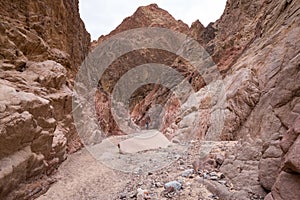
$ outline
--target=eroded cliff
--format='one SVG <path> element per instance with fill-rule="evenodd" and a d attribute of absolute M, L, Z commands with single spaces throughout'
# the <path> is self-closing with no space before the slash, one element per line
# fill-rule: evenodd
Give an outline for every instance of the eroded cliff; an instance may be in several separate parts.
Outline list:
<path fill-rule="evenodd" d="M 238 1 L 228 0 L 223 14 L 219 20 L 205 27 L 197 20 L 189 27 L 181 21 L 177 21 L 166 11 L 153 4 L 139 8 L 132 16 L 127 18 L 113 31 L 108 36 L 103 36 L 91 44 L 93 49 L 112 37 L 123 31 L 145 27 L 160 27 L 177 31 L 197 40 L 213 58 L 221 78 L 214 82 L 206 82 L 203 74 L 199 74 L 188 61 L 177 55 L 166 51 L 155 49 L 140 49 L 124 55 L 115 60 L 104 73 L 99 81 L 98 90 L 95 95 L 97 117 L 103 134 L 110 135 L 124 134 L 118 126 L 111 113 L 111 94 L 118 80 L 127 72 L 139 65 L 147 63 L 162 63 L 180 72 L 192 86 L 194 94 L 187 92 L 181 103 L 169 89 L 156 84 L 147 84 L 137 89 L 130 97 L 129 108 L 134 128 L 144 128 L 149 115 L 151 119 L 150 128 L 160 129 L 173 143 L 189 142 L 196 146 L 197 151 L 206 151 L 207 146 L 215 144 L 221 146 L 223 158 L 209 160 L 217 165 L 226 183 L 209 180 L 201 182 L 197 174 L 187 178 L 195 183 L 202 182 L 210 192 L 222 199 L 300 199 L 299 157 L 300 75 L 300 19 L 299 0 L 272 0 Z M 42 174 L 50 174 L 66 157 L 66 151 L 75 151 L 81 145 L 75 133 L 71 105 L 73 80 L 80 64 L 89 51 L 90 39 L 78 14 L 78 1 L 7 1 L 1 1 L 0 44 L 0 131 L 0 198 L 6 196 L 21 183 L 31 179 L 35 183 L 39 182 L 33 177 L 38 177 Z M 16 190 L 8 197 L 15 198 L 23 198 L 34 197 L 47 189 L 51 180 L 47 180 L 44 185 L 36 185 L 25 190 Z M 198 152 L 191 151 L 185 162 L 178 160 L 178 167 L 185 165 L 198 169 L 206 164 Z M 192 187 L 186 185 L 191 192 L 183 191 L 184 199 L 195 199 Z M 163 171 L 155 175 L 157 179 L 169 180 L 168 174 Z M 136 176 L 129 188 L 133 189 L 141 185 Z M 154 190 L 161 190 L 156 181 Z M 168 44 L 164 37 L 161 42 Z M 179 175 L 176 167 L 174 174 Z"/>
<path fill-rule="evenodd" d="M 73 151 L 79 148 L 81 144 L 77 137 L 72 118 L 72 108 L 71 104 L 73 79 L 82 61 L 89 51 L 90 43 L 90 36 L 80 18 L 78 10 L 78 1 L 39 1 L 5 0 L 0 2 L 0 113 L 0 198 L 8 197 L 9 192 L 18 188 L 19 184 L 29 180 L 38 178 L 44 174 L 51 174 L 60 163 L 66 159 L 67 151 Z M 29 189 L 11 195 L 10 198 L 20 199 L 33 196 L 47 188 L 47 184 L 36 186 L 37 190 Z"/>
<path fill-rule="evenodd" d="M 299 193 L 288 191 L 286 185 L 292 186 L 298 192 L 299 184 L 299 175 L 297 171 L 299 164 L 299 159 L 295 158 L 296 153 L 300 148 L 297 142 L 298 135 L 297 131 L 299 112 L 299 93 L 300 89 L 299 68 L 299 1 L 265 1 L 259 0 L 257 1 L 228 1 L 224 12 L 221 18 L 205 27 L 198 21 L 194 22 L 189 29 L 177 29 L 167 23 L 155 24 L 150 25 L 168 28 L 180 31 L 197 40 L 211 55 L 223 77 L 222 81 L 223 93 L 218 93 L 219 85 L 206 83 L 199 84 L 197 92 L 182 105 L 169 95 L 163 96 L 158 88 L 149 90 L 139 89 L 132 97 L 131 113 L 133 118 L 141 119 L 147 113 L 151 114 L 151 110 L 160 100 L 165 107 L 160 128 L 169 138 L 178 141 L 194 138 L 200 138 L 206 140 L 240 140 L 232 152 L 228 154 L 220 170 L 227 176 L 234 185 L 235 192 L 229 193 L 218 191 L 219 196 L 225 199 L 254 198 L 252 197 L 263 198 L 270 190 L 269 199 L 299 199 Z M 123 22 L 111 35 L 116 34 L 120 28 L 126 30 L 133 28 L 149 26 L 149 23 L 135 25 L 141 15 L 134 14 Z M 164 19 L 164 12 L 152 4 L 151 6 L 141 8 L 150 16 L 152 12 L 161 12 L 160 18 Z M 217 111 L 216 104 L 212 103 L 216 93 L 218 99 L 226 99 L 221 108 Z M 100 43 L 112 35 L 99 38 L 98 43 Z M 152 54 L 151 62 L 156 59 L 158 55 Z M 288 144 L 281 144 L 282 136 L 284 141 L 289 140 Z M 141 121 L 136 120 L 137 125 L 144 127 Z M 140 63 L 132 63 L 132 68 Z M 184 69 L 189 63 L 183 63 Z M 134 99 L 142 96 L 142 100 Z M 159 54 L 159 58 L 163 57 L 163 54 Z M 123 62 L 119 69 L 124 67 Z M 168 99 L 168 102 L 161 100 Z M 181 24 L 175 26 L 181 27 Z"/>

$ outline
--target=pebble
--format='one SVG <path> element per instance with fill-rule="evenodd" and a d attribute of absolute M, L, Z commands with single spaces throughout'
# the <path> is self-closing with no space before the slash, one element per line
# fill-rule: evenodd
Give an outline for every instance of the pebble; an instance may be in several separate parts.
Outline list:
<path fill-rule="evenodd" d="M 126 193 L 121 193 L 120 195 L 120 199 L 126 199 L 127 196 Z"/>
<path fill-rule="evenodd" d="M 173 181 L 166 183 L 164 186 L 166 190 L 171 187 L 172 187 L 176 190 L 180 190 L 182 187 L 181 183 L 180 183 L 177 181 Z"/>
<path fill-rule="evenodd" d="M 137 191 L 137 199 L 144 199 L 149 197 L 148 194 L 149 194 L 148 190 L 143 190 L 142 188 L 138 188 Z"/>
<path fill-rule="evenodd" d="M 218 182 L 221 184 L 226 185 L 227 182 L 224 180 L 219 180 Z"/>
<path fill-rule="evenodd" d="M 184 165 L 184 162 L 181 158 L 179 161 L 179 165 Z"/>
<path fill-rule="evenodd" d="M 210 176 L 217 176 L 217 173 L 215 172 L 210 172 L 210 174 L 209 172 Z"/>
<path fill-rule="evenodd" d="M 187 177 L 191 178 L 195 178 L 195 174 L 192 174 Z"/>
<path fill-rule="evenodd" d="M 194 169 L 188 169 L 184 171 L 181 175 L 183 177 L 188 177 L 194 173 Z"/>
<path fill-rule="evenodd" d="M 164 186 L 159 182 L 157 182 L 156 181 L 155 186 L 159 188 Z"/>
<path fill-rule="evenodd" d="M 216 176 L 212 176 L 211 175 L 210 180 L 218 180 L 218 177 Z"/>
<path fill-rule="evenodd" d="M 129 197 L 132 198 L 136 197 L 137 193 L 136 192 L 132 192 Z"/>
<path fill-rule="evenodd" d="M 204 179 L 205 179 L 209 178 L 209 175 L 207 173 L 203 173 L 203 175 L 202 175 Z"/>
<path fill-rule="evenodd" d="M 178 139 L 174 138 L 171 140 L 172 143 L 179 144 L 180 142 Z"/>
<path fill-rule="evenodd" d="M 220 165 L 222 165 L 223 164 L 224 160 L 225 159 L 223 155 L 219 154 L 217 154 L 216 157 L 216 162 Z"/>
<path fill-rule="evenodd" d="M 194 160 L 196 161 L 193 161 L 192 165 L 195 172 L 197 173 L 200 167 L 200 163 L 201 164 L 199 160 Z"/>
<path fill-rule="evenodd" d="M 143 182 L 139 182 L 138 185 L 139 186 L 143 185 L 144 183 Z"/>

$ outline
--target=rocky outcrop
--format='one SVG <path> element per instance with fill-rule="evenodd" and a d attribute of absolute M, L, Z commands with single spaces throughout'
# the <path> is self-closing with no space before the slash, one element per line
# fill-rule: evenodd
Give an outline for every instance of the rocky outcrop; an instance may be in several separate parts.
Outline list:
<path fill-rule="evenodd" d="M 279 174 L 273 184 L 272 190 L 270 194 L 265 199 L 276 199 L 280 200 L 287 199 L 299 199 L 300 197 L 299 191 L 300 187 L 300 161 L 299 157 L 300 145 L 300 131 L 299 127 L 300 123 L 300 116 L 294 122 L 290 129 L 283 135 L 282 141 L 280 145 L 283 152 L 282 160 L 280 168 Z"/>
<path fill-rule="evenodd" d="M 147 84 L 134 91 L 130 98 L 129 109 L 135 129 L 143 128 L 150 117 L 150 128 L 160 129 L 174 144 L 197 138 L 203 140 L 235 140 L 234 145 L 224 156 L 217 167 L 224 175 L 231 187 L 219 187 L 212 185 L 214 192 L 224 199 L 275 199 L 300 199 L 298 192 L 300 187 L 299 178 L 300 168 L 299 159 L 300 73 L 299 0 L 270 1 L 266 0 L 244 1 L 229 0 L 221 19 L 205 27 L 198 21 L 194 22 L 190 28 L 181 21 L 175 20 L 171 15 L 154 4 L 139 8 L 132 16 L 125 19 L 114 31 L 92 43 L 93 48 L 120 32 L 134 28 L 149 27 L 164 27 L 187 35 L 195 39 L 210 53 L 218 68 L 219 79 L 209 82 L 193 68 L 192 64 L 181 57 L 163 50 L 147 49 L 135 50 L 116 59 L 104 73 L 99 81 L 98 90 L 95 95 L 97 120 L 106 136 L 124 134 L 113 118 L 110 107 L 113 103 L 110 96 L 118 80 L 133 68 L 146 63 L 160 63 L 171 67 L 182 74 L 185 80 L 191 84 L 194 93 L 187 91 L 182 102 L 169 89 L 156 84 Z M 85 30 L 78 13 L 78 1 L 39 1 L 5 0 L 0 3 L 0 112 L 0 198 L 5 196 L 22 182 L 42 174 L 50 174 L 66 157 L 66 152 L 75 150 L 80 146 L 72 119 L 71 96 L 72 81 L 80 63 L 89 50 L 89 35 Z M 19 199 L 36 195 L 33 191 L 43 191 L 39 188 L 28 193 L 24 191 L 18 194 Z M 90 121 L 87 115 L 79 122 L 87 125 Z M 162 43 L 169 44 L 167 40 L 161 39 Z M 85 104 L 79 110 L 85 111 Z"/>
<path fill-rule="evenodd" d="M 187 80 L 191 79 L 191 84 L 195 90 L 198 90 L 204 86 L 204 82 L 197 71 L 184 59 L 170 52 L 160 49 L 140 49 L 121 56 L 115 60 L 103 74 L 99 82 L 99 89 L 96 95 L 96 110 L 101 128 L 106 134 L 111 135 L 124 134 L 118 127 L 111 113 L 111 101 L 110 96 L 118 80 L 127 72 L 137 66 L 148 63 L 158 63 L 163 64 L 179 71 Z M 189 27 L 181 21 L 176 20 L 166 11 L 160 8 L 155 4 L 151 4 L 151 5 L 138 8 L 136 12 L 131 16 L 127 18 L 114 30 L 108 35 L 99 37 L 97 42 L 93 41 L 92 48 L 93 48 L 120 32 L 136 28 L 151 27 L 160 27 L 186 34 L 189 32 Z M 130 107 L 131 116 L 134 122 L 141 127 L 145 127 L 145 119 L 148 112 L 152 112 L 157 106 L 166 104 L 167 100 L 171 97 L 170 88 L 166 88 L 156 84 L 148 84 L 138 89 L 131 95 L 129 109 Z M 167 38 L 161 38 L 161 42 L 170 43 Z"/>
<path fill-rule="evenodd" d="M 72 80 L 78 68 L 88 51 L 90 44 L 90 38 L 79 16 L 78 7 L 78 1 L 23 1 L 19 0 L 9 1 L 3 0 L 0 5 L 0 114 L 0 199 L 6 197 L 11 190 L 18 189 L 19 184 L 36 178 L 44 174 L 51 174 L 60 163 L 66 159 L 67 151 L 73 151 L 81 145 L 76 133 L 72 118 L 72 108 L 71 104 L 72 96 Z M 33 191 L 19 189 L 18 195 L 12 195 L 9 197 L 21 199 L 36 195 L 35 193 L 42 192 L 46 186 L 37 186 Z"/>
<path fill-rule="evenodd" d="M 255 198 L 262 198 L 271 190 L 272 199 L 297 199 L 298 197 L 286 190 L 285 184 L 289 185 L 297 191 L 299 185 L 298 180 L 298 174 L 299 162 L 295 156 L 299 149 L 297 135 L 285 140 L 284 138 L 280 148 L 281 139 L 284 134 L 293 135 L 294 122 L 299 115 L 299 93 L 300 89 L 299 74 L 299 55 L 300 43 L 298 35 L 300 34 L 299 23 L 299 2 L 295 0 L 277 1 L 266 1 L 258 0 L 249 2 L 241 1 L 228 1 L 224 12 L 221 18 L 207 27 L 203 27 L 200 22 L 196 21 L 186 34 L 196 39 L 211 54 L 223 77 L 219 82 L 199 84 L 198 90 L 181 105 L 173 97 L 163 98 L 159 95 L 162 90 L 142 89 L 135 96 L 139 96 L 142 100 L 136 98 L 131 108 L 135 116 L 143 116 L 157 99 L 169 99 L 161 105 L 166 105 L 163 116 L 163 124 L 161 129 L 167 136 L 175 141 L 189 140 L 195 137 L 208 140 L 236 140 L 240 141 L 233 151 L 227 155 L 225 160 L 220 169 L 231 181 L 238 192 L 234 193 L 231 199 L 237 199 L 241 196 L 246 199 Z M 143 9 L 157 9 L 156 7 L 150 6 Z M 153 51 L 151 52 L 154 58 L 158 58 Z M 127 19 L 133 20 L 135 15 Z M 126 28 L 131 28 L 127 23 Z M 283 152 L 283 162 L 281 157 Z"/>
<path fill-rule="evenodd" d="M 272 195 L 274 199 L 297 199 L 297 195 L 290 191 L 284 190 L 286 183 L 284 182 L 290 175 L 285 172 L 280 172 L 281 154 L 289 151 L 289 148 L 299 149 L 299 146 L 292 147 L 289 145 L 296 141 L 296 137 L 290 138 L 287 147 L 281 150 L 280 145 L 280 141 L 282 137 L 286 132 L 290 133 L 295 120 L 300 114 L 298 109 L 299 103 L 299 48 L 300 42 L 296 35 L 299 35 L 299 23 L 295 22 L 299 20 L 299 6 L 297 1 L 288 1 L 280 2 L 273 1 L 271 2 L 265 2 L 265 11 L 261 13 L 261 33 L 247 48 L 232 67 L 227 77 L 231 76 L 244 68 L 251 69 L 257 81 L 257 89 L 260 95 L 253 107 L 249 111 L 248 115 L 235 131 L 235 138 L 243 141 L 247 138 L 252 138 L 249 146 L 257 146 L 257 149 L 262 148 L 256 159 L 249 157 L 248 162 L 252 162 L 251 168 L 257 168 L 249 175 L 246 182 L 244 178 L 240 178 L 232 182 L 237 185 L 243 184 L 243 186 L 260 185 L 267 191 L 272 190 Z M 298 175 L 291 179 L 290 186 L 293 182 L 296 191 L 299 186 Z M 228 172 L 227 177 L 236 173 L 225 169 L 230 165 L 226 160 L 222 168 Z M 252 149 L 243 148 L 244 154 L 253 155 Z M 250 191 L 261 195 L 261 189 L 257 188 Z M 239 160 L 239 154 L 240 150 L 236 150 L 235 153 L 237 157 L 235 160 Z M 253 179 L 253 183 L 247 183 L 248 179 Z M 247 142 L 243 142 L 243 146 L 247 147 Z M 243 91 L 243 96 L 247 93 Z M 278 181 L 282 181 L 279 186 Z M 230 161 L 230 156 L 227 160 Z"/>
<path fill-rule="evenodd" d="M 84 25 L 79 16 L 78 1 L 65 1 L 61 0 L 56 2 L 50 1 L 40 1 L 32 0 L 28 1 L 14 0 L 5 0 L 0 2 L 1 10 L 1 24 L 0 28 L 1 36 L 1 58 L 4 62 L 13 64 L 18 68 L 25 67 L 27 60 L 32 61 L 36 61 L 53 60 L 63 65 L 68 70 L 68 77 L 73 77 L 79 66 L 89 51 L 90 41 L 90 37 L 85 29 Z"/>

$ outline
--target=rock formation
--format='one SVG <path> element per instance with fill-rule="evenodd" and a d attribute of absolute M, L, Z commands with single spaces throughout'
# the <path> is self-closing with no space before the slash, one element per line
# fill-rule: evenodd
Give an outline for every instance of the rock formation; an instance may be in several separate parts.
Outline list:
<path fill-rule="evenodd" d="M 0 199 L 5 198 L 12 189 L 17 189 L 20 183 L 39 177 L 44 174 L 51 174 L 59 164 L 66 159 L 67 151 L 73 151 L 79 148 L 81 144 L 77 137 L 72 118 L 72 91 L 71 91 L 73 79 L 82 61 L 89 51 L 90 43 L 90 36 L 85 29 L 84 25 L 80 18 L 78 10 L 78 1 L 39 1 L 5 0 L 0 2 L 0 111 Z M 46 189 L 46 185 L 37 190 L 17 192 L 10 197 L 17 199 L 30 197 Z"/>
<path fill-rule="evenodd" d="M 297 170 L 300 164 L 295 156 L 300 147 L 297 142 L 298 133 L 293 130 L 300 123 L 296 120 L 299 115 L 299 93 L 300 89 L 299 66 L 299 1 L 261 1 L 229 1 L 221 18 L 205 27 L 198 21 L 194 22 L 189 29 L 176 28 L 176 26 L 183 27 L 181 22 L 173 23 L 174 19 L 168 18 L 169 24 L 159 23 L 149 23 L 147 16 L 160 16 L 163 20 L 168 14 L 154 5 L 139 8 L 135 14 L 127 19 L 110 34 L 99 38 L 98 44 L 104 40 L 121 31 L 139 27 L 156 26 L 170 28 L 186 34 L 198 41 L 212 56 L 222 76 L 223 92 L 218 98 L 225 98 L 225 103 L 219 111 L 223 117 L 221 126 L 217 129 L 218 123 L 217 119 L 211 116 L 220 116 L 213 104 L 207 103 L 213 99 L 219 88 L 218 84 L 199 83 L 195 95 L 182 106 L 168 94 L 164 96 L 161 89 L 141 88 L 132 96 L 132 116 L 142 121 L 136 121 L 138 125 L 143 126 L 142 120 L 143 114 L 148 112 L 154 104 L 160 100 L 165 107 L 161 129 L 168 137 L 180 140 L 192 137 L 196 137 L 208 140 L 239 140 L 235 150 L 228 155 L 220 169 L 224 174 L 228 176 L 238 192 L 222 198 L 237 199 L 241 197 L 250 198 L 254 195 L 261 198 L 265 196 L 267 192 L 272 191 L 267 198 L 282 199 L 298 199 L 298 193 L 292 195 L 283 184 L 288 184 L 297 191 L 299 186 L 299 176 Z M 151 51 L 152 61 L 161 59 L 162 53 L 159 58 Z M 283 149 L 281 142 L 282 137 L 289 141 Z M 176 56 L 171 64 L 178 65 Z M 142 19 L 147 19 L 145 24 L 138 24 Z M 133 61 L 133 67 L 141 63 Z M 121 65 L 114 67 L 122 70 Z M 168 103 L 161 100 L 168 99 Z M 183 64 L 188 67 L 188 62 Z M 161 15 L 156 14 L 161 11 Z M 138 100 L 138 96 L 143 100 Z"/>
<path fill-rule="evenodd" d="M 187 60 L 164 50 L 152 49 L 135 50 L 116 59 L 104 73 L 99 81 L 98 90 L 94 97 L 96 102 L 95 107 L 101 131 L 108 135 L 124 134 L 112 116 L 111 109 L 112 101 L 110 96 L 118 80 L 127 72 L 139 65 L 147 63 L 159 63 L 167 65 L 180 72 L 192 86 L 194 93 L 187 91 L 181 103 L 169 89 L 158 84 L 147 84 L 137 89 L 130 97 L 129 108 L 134 128 L 143 128 L 151 115 L 150 128 L 159 129 L 166 137 L 174 142 L 208 140 L 210 147 L 223 141 L 233 141 L 228 148 L 223 147 L 221 158 L 210 159 L 231 186 L 225 187 L 206 181 L 202 182 L 210 191 L 222 199 L 300 199 L 300 164 L 299 160 L 300 138 L 300 17 L 300 0 L 266 0 L 240 1 L 228 0 L 223 14 L 219 20 L 205 27 L 197 20 L 189 27 L 180 20 L 175 20 L 171 15 L 154 4 L 138 8 L 133 15 L 125 19 L 115 30 L 90 44 L 90 38 L 79 16 L 77 1 L 42 1 L 2 0 L 0 4 L 0 161 L 0 198 L 8 197 L 17 199 L 34 197 L 46 190 L 51 180 L 47 180 L 44 184 L 26 190 L 18 185 L 27 181 L 38 183 L 37 178 L 44 174 L 51 174 L 66 157 L 66 151 L 72 152 L 79 148 L 81 144 L 77 137 L 72 117 L 72 85 L 79 66 L 89 51 L 95 49 L 104 42 L 117 34 L 130 29 L 146 27 L 162 27 L 185 34 L 199 42 L 213 58 L 216 68 L 221 76 L 217 81 L 207 82 L 203 74 L 199 74 Z M 200 170 L 201 157 L 198 152 L 188 155 L 198 162 L 190 163 L 196 171 Z M 206 151 L 203 141 L 197 150 Z M 217 177 L 213 171 L 209 176 Z"/>
<path fill-rule="evenodd" d="M 111 101 L 110 96 L 117 81 L 127 72 L 136 66 L 148 63 L 160 63 L 169 66 L 181 72 L 182 75 L 187 79 L 191 79 L 194 90 L 199 90 L 204 84 L 204 82 L 197 71 L 185 60 L 169 52 L 157 49 L 144 49 L 133 51 L 120 57 L 114 61 L 104 73 L 99 82 L 99 89 L 96 94 L 96 108 L 100 124 L 105 133 L 109 135 L 114 134 L 122 134 L 122 132 L 118 127 L 115 122 L 110 111 L 111 105 Z M 131 16 L 127 18 L 114 30 L 109 35 L 99 37 L 97 42 L 93 42 L 92 47 L 95 47 L 105 40 L 111 38 L 116 34 L 126 30 L 137 28 L 150 27 L 159 27 L 166 28 L 186 34 L 188 34 L 189 29 L 187 25 L 180 21 L 175 20 L 167 11 L 161 9 L 155 4 L 151 4 L 151 5 L 138 8 L 136 12 Z M 134 92 L 130 100 L 130 108 L 134 122 L 141 126 L 144 126 L 145 122 L 146 113 L 150 111 L 154 106 L 165 104 L 170 97 L 170 90 L 154 84 L 148 84 Z M 158 95 L 161 98 L 157 98 Z"/>

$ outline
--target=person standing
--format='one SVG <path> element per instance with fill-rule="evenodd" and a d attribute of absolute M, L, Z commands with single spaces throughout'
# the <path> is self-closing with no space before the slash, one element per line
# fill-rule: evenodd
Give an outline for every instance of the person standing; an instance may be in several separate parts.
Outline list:
<path fill-rule="evenodd" d="M 147 116 L 145 121 L 145 125 L 147 130 L 149 129 L 150 122 L 150 118 L 151 117 Z"/>

